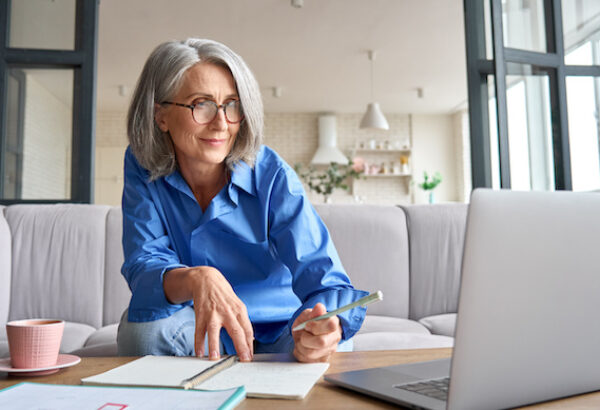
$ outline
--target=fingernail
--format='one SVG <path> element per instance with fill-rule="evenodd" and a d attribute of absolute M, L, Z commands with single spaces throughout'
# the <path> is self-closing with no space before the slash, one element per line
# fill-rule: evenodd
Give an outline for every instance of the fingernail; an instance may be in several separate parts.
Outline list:
<path fill-rule="evenodd" d="M 211 359 L 217 359 L 219 356 L 218 352 L 214 351 L 211 351 L 210 356 Z"/>
<path fill-rule="evenodd" d="M 248 353 L 244 353 L 243 355 L 242 353 L 242 361 L 250 361 L 251 359 L 250 355 Z"/>

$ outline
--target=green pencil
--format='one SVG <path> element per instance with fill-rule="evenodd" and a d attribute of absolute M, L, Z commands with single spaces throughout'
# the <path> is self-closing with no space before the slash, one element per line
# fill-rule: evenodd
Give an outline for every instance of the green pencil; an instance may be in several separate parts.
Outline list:
<path fill-rule="evenodd" d="M 339 314 L 356 307 L 361 306 L 365 306 L 372 303 L 379 301 L 383 299 L 383 294 L 381 291 L 377 291 L 358 300 L 354 302 L 322 315 L 312 319 L 306 321 L 293 328 L 292 330 L 295 331 L 303 329 L 309 322 L 322 320 Z"/>

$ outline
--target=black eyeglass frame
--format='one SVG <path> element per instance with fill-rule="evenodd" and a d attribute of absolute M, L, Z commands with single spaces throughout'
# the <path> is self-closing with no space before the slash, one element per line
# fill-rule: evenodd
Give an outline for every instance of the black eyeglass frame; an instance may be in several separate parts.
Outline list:
<path fill-rule="evenodd" d="M 201 123 L 197 121 L 194 115 L 194 111 L 196 106 L 203 103 L 191 104 L 186 104 L 169 101 L 162 101 L 161 106 L 165 104 L 178 106 L 191 109 L 192 117 L 197 124 L 201 125 L 205 125 L 211 123 L 217 116 L 220 109 L 222 109 L 227 123 L 232 124 L 236 124 L 242 122 L 244 119 L 244 115 L 240 112 L 241 118 L 237 121 L 231 121 L 228 117 L 226 111 L 227 105 L 233 102 L 236 102 L 240 104 L 240 110 L 241 112 L 241 102 L 238 100 L 232 100 L 227 102 L 220 105 L 217 104 L 213 101 L 210 100 L 202 102 L 204 103 L 210 102 L 216 106 L 215 116 L 208 122 Z"/>

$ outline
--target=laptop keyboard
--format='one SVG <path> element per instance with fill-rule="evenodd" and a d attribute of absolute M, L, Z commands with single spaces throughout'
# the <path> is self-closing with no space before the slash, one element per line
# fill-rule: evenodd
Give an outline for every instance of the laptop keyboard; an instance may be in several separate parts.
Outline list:
<path fill-rule="evenodd" d="M 444 378 L 436 379 L 413 383 L 409 384 L 399 385 L 395 385 L 396 388 L 420 394 L 440 400 L 445 401 L 447 400 L 448 392 L 449 380 L 449 376 Z"/>

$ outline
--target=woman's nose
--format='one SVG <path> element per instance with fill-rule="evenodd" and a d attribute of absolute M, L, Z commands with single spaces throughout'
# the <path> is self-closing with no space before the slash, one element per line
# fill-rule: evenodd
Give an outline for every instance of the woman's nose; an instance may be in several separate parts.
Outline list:
<path fill-rule="evenodd" d="M 227 128 L 228 124 L 226 119 L 224 107 L 218 107 L 216 115 L 212 122 L 216 128 L 220 130 L 224 130 Z"/>

